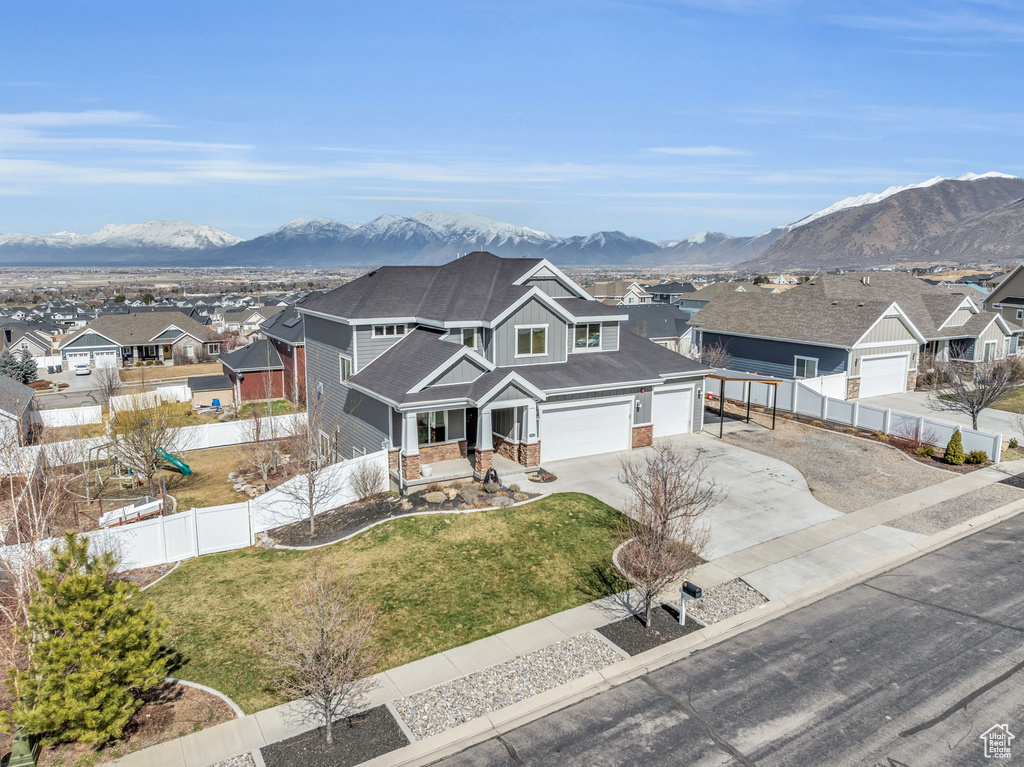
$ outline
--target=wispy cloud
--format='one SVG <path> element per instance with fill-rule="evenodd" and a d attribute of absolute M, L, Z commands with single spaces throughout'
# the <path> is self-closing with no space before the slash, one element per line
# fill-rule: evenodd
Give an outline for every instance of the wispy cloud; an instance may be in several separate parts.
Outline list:
<path fill-rule="evenodd" d="M 880 3 L 874 2 L 845 5 L 843 13 L 831 16 L 829 20 L 836 24 L 853 28 L 891 34 L 906 39 L 957 46 L 974 45 L 980 42 L 1024 42 L 1024 11 L 1019 3 L 984 0 L 929 0 L 925 2 Z"/>
<path fill-rule="evenodd" d="M 705 156 L 739 156 L 752 154 L 751 152 L 734 148 L 710 145 L 710 146 L 666 147 L 657 147 L 649 148 L 648 151 L 653 153 L 678 156 L 698 157 Z"/>

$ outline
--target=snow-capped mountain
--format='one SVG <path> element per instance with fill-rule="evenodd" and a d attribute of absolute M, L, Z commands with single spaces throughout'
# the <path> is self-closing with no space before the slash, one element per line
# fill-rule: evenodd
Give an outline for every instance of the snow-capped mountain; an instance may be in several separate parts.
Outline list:
<path fill-rule="evenodd" d="M 82 234 L 67 232 L 39 235 L 17 234 L 0 234 L 0 247 L 11 246 L 27 248 L 97 248 L 127 250 L 205 250 L 225 248 L 242 241 L 240 238 L 213 227 L 204 225 L 194 225 L 186 221 L 154 221 L 132 224 L 109 224 L 92 233 Z"/>

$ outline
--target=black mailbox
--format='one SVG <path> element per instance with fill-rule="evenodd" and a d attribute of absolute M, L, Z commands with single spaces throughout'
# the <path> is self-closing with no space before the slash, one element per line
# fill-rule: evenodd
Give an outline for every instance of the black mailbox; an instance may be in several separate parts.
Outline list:
<path fill-rule="evenodd" d="M 682 588 L 683 592 L 694 599 L 700 599 L 702 596 L 702 589 L 698 586 L 689 581 L 683 581 Z"/>

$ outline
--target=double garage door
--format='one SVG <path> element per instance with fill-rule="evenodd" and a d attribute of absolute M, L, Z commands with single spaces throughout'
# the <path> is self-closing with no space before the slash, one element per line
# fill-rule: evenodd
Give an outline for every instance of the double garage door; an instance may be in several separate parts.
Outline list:
<path fill-rule="evenodd" d="M 112 367 L 117 367 L 119 360 L 119 353 L 116 351 L 95 351 L 91 356 L 89 352 L 66 352 L 67 366 L 72 368 L 77 364 L 86 363 L 97 368 Z"/>
<path fill-rule="evenodd" d="M 541 406 L 540 424 L 541 460 L 547 462 L 627 450 L 631 447 L 634 399 L 626 399 L 572 402 Z M 664 391 L 655 390 L 653 397 L 653 433 L 655 437 L 689 433 L 692 427 L 693 399 L 694 390 L 690 388 Z"/>
<path fill-rule="evenodd" d="M 900 354 L 865 358 L 861 358 L 861 376 L 859 398 L 865 398 L 905 392 L 907 386 L 907 380 L 909 355 L 902 353 Z"/>

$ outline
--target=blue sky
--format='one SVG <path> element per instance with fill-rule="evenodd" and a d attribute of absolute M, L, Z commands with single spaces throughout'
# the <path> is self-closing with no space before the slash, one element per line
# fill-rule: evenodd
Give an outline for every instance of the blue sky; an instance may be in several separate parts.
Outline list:
<path fill-rule="evenodd" d="M 364 222 L 382 213 L 410 214 L 420 209 L 471 211 L 566 236 L 613 228 L 649 238 L 675 238 L 705 229 L 748 235 L 801 217 L 844 196 L 945 175 L 994 170 L 1023 175 L 1024 10 L 1018 2 L 987 0 L 800 2 L 796 0 L 552 0 L 508 2 L 283 3 L 199 2 L 8 2 L 0 30 L 0 232 L 92 231 L 107 223 L 179 218 L 213 225 L 248 238 L 299 216 Z"/>

